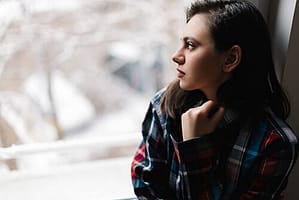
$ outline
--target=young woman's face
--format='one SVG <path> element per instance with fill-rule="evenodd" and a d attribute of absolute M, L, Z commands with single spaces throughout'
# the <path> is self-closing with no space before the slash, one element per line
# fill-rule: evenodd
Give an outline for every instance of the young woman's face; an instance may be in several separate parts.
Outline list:
<path fill-rule="evenodd" d="M 173 56 L 173 60 L 177 65 L 177 76 L 180 82 L 180 87 L 184 90 L 192 90 L 199 89 L 204 92 L 208 99 L 215 99 L 216 95 L 217 88 L 229 77 L 223 72 L 222 68 L 225 61 L 225 53 L 221 53 L 216 51 L 214 42 L 210 34 L 209 28 L 207 24 L 207 14 L 197 14 L 191 18 L 184 28 L 182 39 L 182 44 Z"/>

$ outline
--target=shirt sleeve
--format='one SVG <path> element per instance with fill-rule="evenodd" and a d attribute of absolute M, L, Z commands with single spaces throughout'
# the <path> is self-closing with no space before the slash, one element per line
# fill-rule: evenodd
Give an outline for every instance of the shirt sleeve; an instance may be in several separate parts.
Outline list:
<path fill-rule="evenodd" d="M 207 135 L 202 137 L 193 139 L 187 141 L 177 142 L 172 138 L 174 146 L 175 151 L 178 158 L 181 172 L 180 174 L 181 178 L 181 191 L 183 192 L 182 196 L 186 199 L 199 199 L 203 200 L 212 199 L 219 199 L 221 185 L 217 179 L 215 171 L 217 164 L 216 153 L 212 139 L 213 135 Z"/>
<path fill-rule="evenodd" d="M 256 170 L 252 177 L 250 177 L 249 185 L 240 185 L 238 193 L 242 193 L 241 194 L 239 199 L 243 200 L 248 199 L 283 199 L 283 191 L 286 187 L 289 175 L 296 161 L 298 151 L 297 146 L 297 142 L 290 142 L 282 138 L 280 134 L 277 131 L 273 130 L 267 135 L 261 147 L 261 154 L 258 161 Z"/>
<path fill-rule="evenodd" d="M 143 138 L 141 143 L 134 157 L 131 167 L 131 172 L 132 180 L 134 191 L 136 195 L 139 199 L 166 199 L 168 194 L 168 185 L 169 170 L 168 163 L 166 159 L 165 149 L 165 142 L 163 138 L 163 131 L 156 111 L 151 103 L 149 107 L 146 115 L 144 120 L 142 124 L 142 132 Z"/>
<path fill-rule="evenodd" d="M 296 161 L 298 152 L 297 147 L 297 142 L 291 142 L 283 138 L 279 133 L 273 130 L 264 138 L 257 161 L 251 168 L 252 173 L 245 178 L 239 180 L 237 187 L 233 193 L 229 195 L 228 199 L 252 200 L 261 199 L 265 200 L 269 199 L 283 199 L 283 192 L 286 187 L 289 175 Z M 213 135 L 208 135 L 203 137 L 190 140 L 183 142 L 177 142 L 172 138 L 179 161 L 181 173 L 181 191 L 183 191 L 183 197 L 189 199 L 198 199 L 202 200 L 219 199 L 227 199 L 223 193 L 225 189 L 221 183 L 221 178 L 217 172 L 218 162 L 217 152 L 212 139 Z M 240 164 L 245 166 L 245 161 Z"/>

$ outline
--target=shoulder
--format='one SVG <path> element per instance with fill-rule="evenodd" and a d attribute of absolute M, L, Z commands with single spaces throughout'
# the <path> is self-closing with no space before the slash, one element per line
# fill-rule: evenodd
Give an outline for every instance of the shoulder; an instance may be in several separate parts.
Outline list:
<path fill-rule="evenodd" d="M 162 88 L 162 89 L 155 93 L 151 100 L 151 103 L 154 105 L 158 105 L 160 106 L 162 98 L 166 90 L 166 88 Z"/>
<path fill-rule="evenodd" d="M 156 116 L 159 121 L 159 122 L 162 126 L 166 124 L 167 120 L 167 115 L 161 111 L 161 104 L 163 96 L 166 90 L 166 88 L 164 88 L 155 93 L 155 95 L 151 98 L 150 102 L 149 111 L 148 109 L 148 114 L 150 118 L 154 116 Z"/>
<path fill-rule="evenodd" d="M 158 114 L 161 112 L 160 108 L 162 99 L 166 90 L 166 88 L 164 88 L 162 89 L 155 93 L 155 94 L 152 98 L 150 102 L 152 106 Z"/>
<path fill-rule="evenodd" d="M 291 144 L 298 144 L 298 138 L 296 134 L 286 121 L 283 120 L 279 118 L 272 113 L 269 113 L 267 119 L 266 117 L 266 122 L 269 128 L 269 130 L 275 133 L 284 141 Z"/>
<path fill-rule="evenodd" d="M 259 123 L 255 130 L 252 134 L 252 138 L 257 141 L 261 141 L 260 145 L 260 151 L 266 153 L 283 151 L 294 155 L 296 154 L 298 146 L 298 138 L 295 133 L 292 129 L 288 124 L 287 122 L 279 118 L 272 113 L 270 112 L 271 113 L 267 113 Z"/>

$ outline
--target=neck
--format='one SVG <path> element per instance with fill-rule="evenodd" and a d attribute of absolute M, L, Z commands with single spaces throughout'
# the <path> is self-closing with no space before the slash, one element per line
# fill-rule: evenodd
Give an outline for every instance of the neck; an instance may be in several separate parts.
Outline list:
<path fill-rule="evenodd" d="M 205 91 L 205 94 L 208 100 L 212 100 L 212 101 L 217 103 L 218 101 L 217 100 L 217 96 L 216 92 L 206 93 Z"/>

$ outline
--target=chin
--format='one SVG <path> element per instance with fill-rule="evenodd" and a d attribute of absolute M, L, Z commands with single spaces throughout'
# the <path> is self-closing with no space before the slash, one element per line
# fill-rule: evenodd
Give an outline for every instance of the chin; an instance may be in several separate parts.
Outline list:
<path fill-rule="evenodd" d="M 179 85 L 182 90 L 186 91 L 190 91 L 198 89 L 199 88 L 191 87 L 190 85 L 184 84 L 181 80 Z"/>

